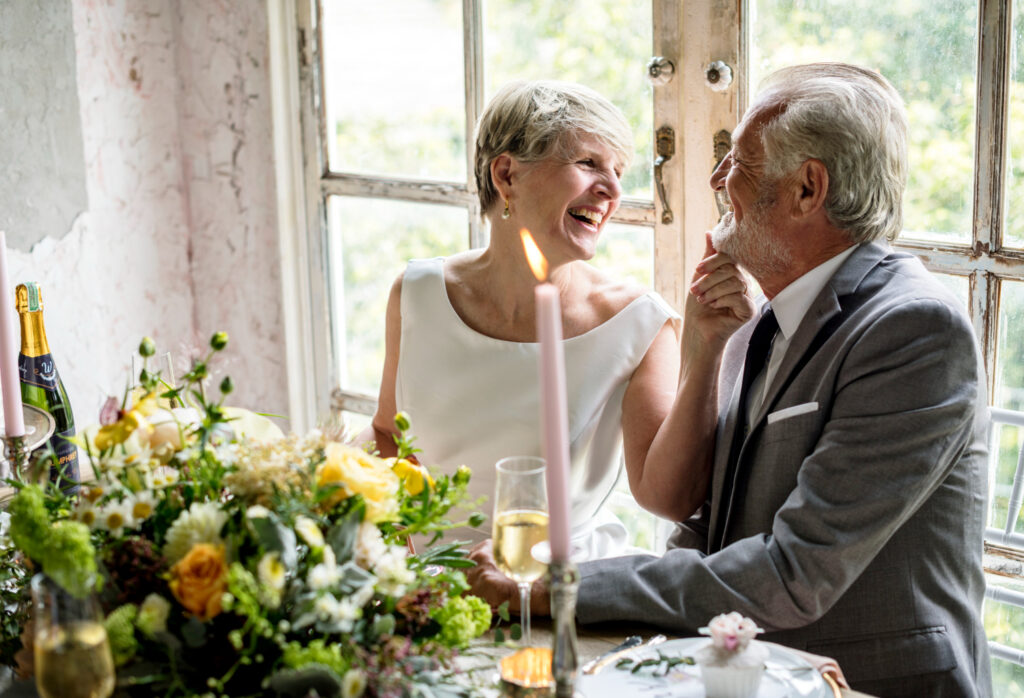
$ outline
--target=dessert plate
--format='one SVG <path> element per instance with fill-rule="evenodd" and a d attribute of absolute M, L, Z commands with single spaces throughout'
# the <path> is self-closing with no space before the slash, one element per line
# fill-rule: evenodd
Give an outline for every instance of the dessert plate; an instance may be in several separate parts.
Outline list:
<path fill-rule="evenodd" d="M 621 698 L 625 696 L 644 696 L 648 698 L 704 698 L 705 693 L 699 667 L 680 664 L 675 666 L 664 676 L 665 663 L 657 667 L 645 667 L 636 673 L 616 668 L 614 663 L 596 675 L 582 675 L 576 682 L 577 695 L 586 698 Z M 755 698 L 832 698 L 832 691 L 816 669 L 799 656 L 773 644 L 767 644 L 769 651 L 766 670 Z M 701 648 L 711 642 L 708 638 L 697 637 L 672 640 L 650 648 L 640 648 L 628 656 L 637 661 L 658 658 L 659 654 L 669 658 L 691 657 Z"/>

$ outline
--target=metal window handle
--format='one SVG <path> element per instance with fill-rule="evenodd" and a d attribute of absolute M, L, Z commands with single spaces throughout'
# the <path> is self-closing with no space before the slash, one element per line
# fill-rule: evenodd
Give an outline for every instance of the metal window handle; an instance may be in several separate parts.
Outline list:
<path fill-rule="evenodd" d="M 661 126 L 656 132 L 656 149 L 657 157 L 654 162 L 654 178 L 662 206 L 661 223 L 668 224 L 673 222 L 674 216 L 670 208 L 664 185 L 662 167 L 674 154 L 675 146 L 674 129 L 669 126 Z"/>

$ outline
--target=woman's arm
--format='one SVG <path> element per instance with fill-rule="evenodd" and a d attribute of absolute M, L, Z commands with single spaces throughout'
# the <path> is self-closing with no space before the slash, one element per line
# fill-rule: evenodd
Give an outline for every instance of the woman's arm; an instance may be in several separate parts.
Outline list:
<path fill-rule="evenodd" d="M 401 273 L 392 284 L 386 311 L 385 346 L 385 356 L 377 408 L 371 424 L 360 436 L 359 441 L 363 443 L 374 439 L 378 451 L 382 457 L 390 457 L 396 455 L 397 451 L 393 437 L 398 433 L 394 425 L 394 418 L 397 411 L 395 392 L 399 354 L 401 341 L 401 291 L 403 276 Z"/>
<path fill-rule="evenodd" d="M 709 485 L 717 419 L 717 383 L 722 354 L 728 338 L 754 315 L 754 304 L 747 292 L 747 281 L 728 256 L 716 253 L 708 238 L 704 258 L 697 266 L 685 306 L 682 339 L 678 356 L 673 351 L 673 336 L 668 326 L 662 329 L 633 375 L 623 399 L 623 425 L 626 468 L 631 490 L 639 505 L 660 516 L 678 521 L 690 516 L 704 503 Z"/>

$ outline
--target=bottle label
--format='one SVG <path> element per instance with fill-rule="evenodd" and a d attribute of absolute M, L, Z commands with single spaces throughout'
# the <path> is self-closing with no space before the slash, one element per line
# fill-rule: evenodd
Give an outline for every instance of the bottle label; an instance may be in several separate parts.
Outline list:
<path fill-rule="evenodd" d="M 55 433 L 49 442 L 57 460 L 57 467 L 51 469 L 51 480 L 56 483 L 62 479 L 78 482 L 80 478 L 77 446 L 67 439 L 75 436 L 75 429 L 72 427 L 64 431 Z"/>
<path fill-rule="evenodd" d="M 59 377 L 51 354 L 48 353 L 32 357 L 21 354 L 19 360 L 20 379 L 22 383 L 38 386 L 50 391 L 56 391 L 58 387 Z"/>

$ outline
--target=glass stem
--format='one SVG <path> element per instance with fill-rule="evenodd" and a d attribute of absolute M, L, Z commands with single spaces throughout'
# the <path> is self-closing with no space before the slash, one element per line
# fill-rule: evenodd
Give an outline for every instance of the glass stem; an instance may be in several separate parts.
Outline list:
<path fill-rule="evenodd" d="M 528 647 L 532 645 L 531 632 L 530 607 L 530 582 L 519 582 L 518 586 L 520 594 L 520 598 L 522 637 L 524 642 L 524 646 Z"/>

